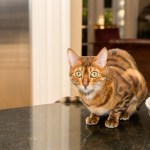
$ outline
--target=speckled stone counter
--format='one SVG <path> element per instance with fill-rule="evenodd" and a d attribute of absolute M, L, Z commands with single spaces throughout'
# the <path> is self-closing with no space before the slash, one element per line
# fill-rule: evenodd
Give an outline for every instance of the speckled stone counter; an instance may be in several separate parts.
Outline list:
<path fill-rule="evenodd" d="M 99 124 L 95 126 L 87 126 L 85 123 L 85 118 L 89 115 L 89 111 L 82 105 L 76 104 L 67 105 L 56 103 L 58 104 L 53 104 L 37 106 L 33 107 L 3 110 L 0 111 L 0 150 L 150 150 L 150 117 L 147 109 L 144 104 L 140 110 L 127 122 L 121 121 L 119 127 L 114 129 L 109 129 L 104 126 L 104 122 L 106 117 L 101 118 Z"/>

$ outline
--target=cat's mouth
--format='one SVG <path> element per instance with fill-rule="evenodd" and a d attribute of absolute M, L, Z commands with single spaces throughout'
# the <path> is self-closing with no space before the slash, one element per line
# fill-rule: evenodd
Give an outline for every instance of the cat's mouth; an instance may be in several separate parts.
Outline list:
<path fill-rule="evenodd" d="M 84 86 L 80 86 L 79 89 L 82 93 L 88 94 L 93 92 L 95 90 L 93 88 L 89 86 L 85 87 Z"/>

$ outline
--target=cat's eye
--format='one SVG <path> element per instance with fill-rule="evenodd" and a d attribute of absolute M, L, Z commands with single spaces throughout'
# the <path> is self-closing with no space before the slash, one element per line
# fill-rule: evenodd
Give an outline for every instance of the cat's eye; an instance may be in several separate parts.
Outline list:
<path fill-rule="evenodd" d="M 96 78 L 98 76 L 98 72 L 96 71 L 92 71 L 90 75 L 91 78 Z"/>
<path fill-rule="evenodd" d="M 78 71 L 75 72 L 75 76 L 79 78 L 83 77 L 82 76 L 82 72 L 78 70 Z"/>

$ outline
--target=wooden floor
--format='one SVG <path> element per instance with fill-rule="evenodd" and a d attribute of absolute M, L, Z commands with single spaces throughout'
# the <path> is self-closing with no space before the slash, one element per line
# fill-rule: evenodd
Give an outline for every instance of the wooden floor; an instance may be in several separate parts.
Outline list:
<path fill-rule="evenodd" d="M 28 1 L 26 0 L 4 0 L 6 1 L 0 0 L 0 34 L 0 109 L 9 108 L 22 107 L 31 105 L 30 78 L 30 51 L 29 32 Z"/>

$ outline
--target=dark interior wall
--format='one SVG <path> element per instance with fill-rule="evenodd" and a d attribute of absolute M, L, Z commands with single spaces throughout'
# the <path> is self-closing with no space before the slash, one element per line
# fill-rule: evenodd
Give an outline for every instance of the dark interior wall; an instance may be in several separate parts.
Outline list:
<path fill-rule="evenodd" d="M 150 5 L 150 0 L 139 0 L 139 13 L 148 5 Z"/>

